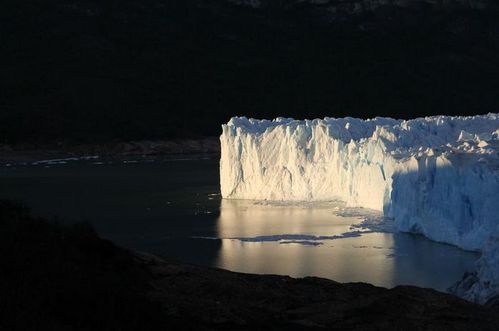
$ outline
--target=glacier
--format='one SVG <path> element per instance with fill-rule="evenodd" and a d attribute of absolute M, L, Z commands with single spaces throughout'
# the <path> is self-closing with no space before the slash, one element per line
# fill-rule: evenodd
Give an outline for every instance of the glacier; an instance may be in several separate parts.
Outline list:
<path fill-rule="evenodd" d="M 248 199 L 278 201 L 320 201 L 343 200 L 351 207 L 362 207 L 382 211 L 385 217 L 393 220 L 395 228 L 400 231 L 421 233 L 432 240 L 452 244 L 467 250 L 486 251 L 480 260 L 478 273 L 487 279 L 487 285 L 479 280 L 462 295 L 482 303 L 499 291 L 499 226 L 499 113 L 474 116 L 436 116 L 406 120 L 379 117 L 367 120 L 352 118 L 329 118 L 310 120 L 296 120 L 289 118 L 262 120 L 235 117 L 222 126 L 220 172 L 221 195 L 226 199 Z M 470 294 L 473 289 L 481 294 Z"/>

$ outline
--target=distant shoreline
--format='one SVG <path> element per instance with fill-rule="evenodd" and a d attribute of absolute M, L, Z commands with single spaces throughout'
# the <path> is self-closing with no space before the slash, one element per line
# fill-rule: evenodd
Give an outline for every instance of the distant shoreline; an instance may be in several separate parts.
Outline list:
<path fill-rule="evenodd" d="M 218 137 L 205 137 L 207 138 L 193 139 L 153 140 L 147 140 L 123 142 L 114 142 L 98 144 L 46 144 L 38 145 L 32 144 L 0 145 L 0 164 L 18 163 L 27 162 L 34 162 L 42 160 L 61 159 L 74 157 L 95 156 L 109 156 L 113 157 L 128 156 L 156 156 L 178 154 L 212 154 L 215 158 L 220 152 L 220 145 Z"/>

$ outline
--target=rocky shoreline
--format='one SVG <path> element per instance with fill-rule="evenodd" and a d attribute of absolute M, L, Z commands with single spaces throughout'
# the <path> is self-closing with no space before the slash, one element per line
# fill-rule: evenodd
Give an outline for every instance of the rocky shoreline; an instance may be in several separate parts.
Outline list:
<path fill-rule="evenodd" d="M 398 286 L 392 289 L 383 288 L 363 283 L 338 283 L 330 280 L 313 277 L 299 279 L 283 276 L 246 274 L 164 261 L 154 256 L 136 254 L 136 261 L 146 267 L 152 274 L 150 297 L 159 301 L 172 317 L 183 319 L 206 325 L 210 329 L 252 329 L 267 328 L 363 330 L 497 330 L 499 320 L 496 316 L 497 311 L 470 303 L 454 296 L 433 290 L 409 286 Z"/>

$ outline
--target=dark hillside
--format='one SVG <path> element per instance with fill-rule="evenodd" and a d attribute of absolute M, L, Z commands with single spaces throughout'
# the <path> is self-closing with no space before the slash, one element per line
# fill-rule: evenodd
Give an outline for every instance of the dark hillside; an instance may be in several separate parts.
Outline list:
<path fill-rule="evenodd" d="M 390 116 L 406 118 L 434 114 L 472 114 L 498 111 L 499 61 L 499 17 L 497 7 L 463 6 L 436 6 L 427 1 L 413 1 L 411 6 L 402 6 L 397 2 L 382 2 L 359 10 L 353 1 L 314 4 L 286 1 L 253 8 L 222 0 L 3 0 L 0 4 L 0 143 L 69 141 L 79 143 L 123 140 L 179 138 L 219 135 L 221 123 L 234 115 L 269 118 L 279 116 L 303 118 L 353 116 L 363 117 Z"/>
<path fill-rule="evenodd" d="M 52 221 L 32 217 L 22 205 L 0 200 L 0 330 L 126 330 L 151 329 L 166 322 L 159 305 L 152 302 L 143 294 L 148 290 L 147 280 L 150 276 L 146 269 L 135 264 L 131 254 L 107 241 L 100 239 L 91 227 L 83 224 L 67 227 Z"/>

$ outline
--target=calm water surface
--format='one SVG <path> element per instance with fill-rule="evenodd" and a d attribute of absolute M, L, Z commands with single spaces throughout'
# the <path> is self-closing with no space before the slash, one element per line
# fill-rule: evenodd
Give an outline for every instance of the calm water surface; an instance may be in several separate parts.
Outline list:
<path fill-rule="evenodd" d="M 218 161 L 201 157 L 172 157 L 165 159 L 93 159 L 21 166 L 0 165 L 0 198 L 22 199 L 39 215 L 59 217 L 64 223 L 91 222 L 100 234 L 122 246 L 165 256 L 186 262 L 218 267 L 242 272 L 299 276 L 320 276 L 342 282 L 367 282 L 386 287 L 408 284 L 443 290 L 460 278 L 465 271 L 472 270 L 478 254 L 463 251 L 452 246 L 436 243 L 419 236 L 410 234 L 366 233 L 359 235 L 351 230 L 351 225 L 361 223 L 365 214 L 373 216 L 371 211 L 345 209 L 340 202 L 313 204 L 268 204 L 251 201 L 229 201 L 220 199 Z"/>

